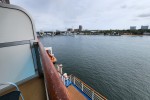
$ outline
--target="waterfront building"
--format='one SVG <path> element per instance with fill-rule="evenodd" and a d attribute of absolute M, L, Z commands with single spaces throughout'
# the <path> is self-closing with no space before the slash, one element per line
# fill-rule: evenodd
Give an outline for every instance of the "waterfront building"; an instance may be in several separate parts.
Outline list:
<path fill-rule="evenodd" d="M 150 35 L 150 33 L 148 32 L 144 32 L 143 35 Z"/>
<path fill-rule="evenodd" d="M 74 29 L 74 32 L 79 32 L 79 29 Z"/>
<path fill-rule="evenodd" d="M 79 25 L 79 31 L 82 31 L 82 27 L 83 29 L 82 25 Z"/>
<path fill-rule="evenodd" d="M 142 24 L 141 29 L 148 29 L 149 26 L 143 26 Z"/>
<path fill-rule="evenodd" d="M 73 28 L 68 28 L 67 31 L 72 32 L 73 32 Z"/>
<path fill-rule="evenodd" d="M 136 30 L 136 26 L 130 26 L 130 30 Z"/>

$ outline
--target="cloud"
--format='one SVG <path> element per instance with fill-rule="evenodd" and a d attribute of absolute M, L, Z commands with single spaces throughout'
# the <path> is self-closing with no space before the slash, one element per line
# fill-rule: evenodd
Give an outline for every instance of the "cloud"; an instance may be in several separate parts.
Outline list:
<path fill-rule="evenodd" d="M 150 13 L 144 13 L 146 14 L 141 14 L 137 16 L 139 17 L 150 17 Z"/>
<path fill-rule="evenodd" d="M 127 5 L 122 5 L 121 8 L 123 9 L 127 8 Z"/>
<path fill-rule="evenodd" d="M 140 25 L 150 23 L 150 20 L 143 17 L 147 17 L 150 15 L 145 13 L 150 11 L 150 1 L 148 0 L 142 0 L 142 2 L 137 2 L 137 0 L 123 0 L 125 1 L 119 0 L 69 0 L 11 0 L 11 3 L 14 4 L 18 5 L 26 9 L 32 16 L 35 22 L 36 29 L 39 30 L 55 30 L 60 29 L 58 30 L 63 30 L 69 27 L 73 27 L 77 29 L 78 25 L 82 25 L 84 29 L 111 29 L 115 28 L 120 29 L 126 29 L 130 27 L 130 25 Z M 137 19 L 138 14 L 142 14 L 138 16 L 138 17 L 143 18 L 142 20 L 138 20 L 134 21 L 131 19 Z"/>

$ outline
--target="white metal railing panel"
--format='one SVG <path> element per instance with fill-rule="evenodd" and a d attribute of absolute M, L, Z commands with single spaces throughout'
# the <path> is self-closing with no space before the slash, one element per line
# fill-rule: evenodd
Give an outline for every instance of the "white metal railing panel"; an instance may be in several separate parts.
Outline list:
<path fill-rule="evenodd" d="M 19 82 L 23 80 L 36 74 L 35 70 L 34 63 L 31 50 L 30 49 L 30 44 L 24 44 L 26 45 L 21 45 L 8 47 L 4 47 L 0 49 L 0 76 L 4 76 L 2 77 L 0 77 L 0 82 L 15 82 L 13 83 Z"/>
<path fill-rule="evenodd" d="M 72 75 L 71 74 L 68 78 L 68 80 L 69 80 L 78 88 L 90 98 L 92 99 L 90 100 L 107 100 L 107 99 L 93 89 L 86 84 L 82 81 L 76 77 Z M 62 74 L 61 78 L 64 84 L 65 84 L 65 80 L 66 80 L 64 76 Z"/>
<path fill-rule="evenodd" d="M 94 96 L 94 100 L 103 100 L 103 98 L 102 98 L 96 94 Z"/>
<path fill-rule="evenodd" d="M 82 89 L 82 93 L 83 92 L 90 98 L 92 99 L 90 100 L 107 100 L 107 99 L 93 89 L 87 85 L 79 79 L 76 77 L 72 75 L 71 76 L 70 74 L 69 79 L 73 84 L 74 82 L 75 87 L 76 85 L 81 91 Z"/>
<path fill-rule="evenodd" d="M 92 97 L 92 92 L 89 88 L 84 85 L 83 92 L 89 96 L 91 99 Z"/>
<path fill-rule="evenodd" d="M 77 87 L 80 89 L 82 89 L 82 85 L 80 81 L 78 81 L 75 77 L 75 82 Z"/>

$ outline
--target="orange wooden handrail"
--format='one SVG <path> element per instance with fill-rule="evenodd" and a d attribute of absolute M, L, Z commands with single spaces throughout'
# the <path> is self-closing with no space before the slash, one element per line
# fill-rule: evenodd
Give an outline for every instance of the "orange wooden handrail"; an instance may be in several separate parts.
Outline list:
<path fill-rule="evenodd" d="M 38 42 L 40 51 L 41 58 L 43 67 L 43 71 L 46 85 L 49 99 L 52 100 L 71 100 L 70 95 L 69 97 L 69 93 L 67 89 L 64 85 L 60 78 L 60 77 L 57 72 L 53 64 L 50 60 L 50 59 L 47 54 L 42 44 L 40 43 L 42 42 Z"/>

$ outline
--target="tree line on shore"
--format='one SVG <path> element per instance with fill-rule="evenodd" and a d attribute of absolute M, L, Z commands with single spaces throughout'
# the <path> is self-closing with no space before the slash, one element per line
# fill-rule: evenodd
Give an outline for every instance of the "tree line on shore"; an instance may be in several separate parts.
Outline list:
<path fill-rule="evenodd" d="M 130 30 L 84 30 L 79 33 L 83 33 L 87 35 L 92 35 L 90 34 L 97 35 L 106 34 L 110 34 L 115 32 L 120 34 L 123 35 L 127 34 L 130 35 L 143 35 L 143 33 L 150 33 L 150 29 L 144 29 L 132 30 L 128 29 Z"/>

